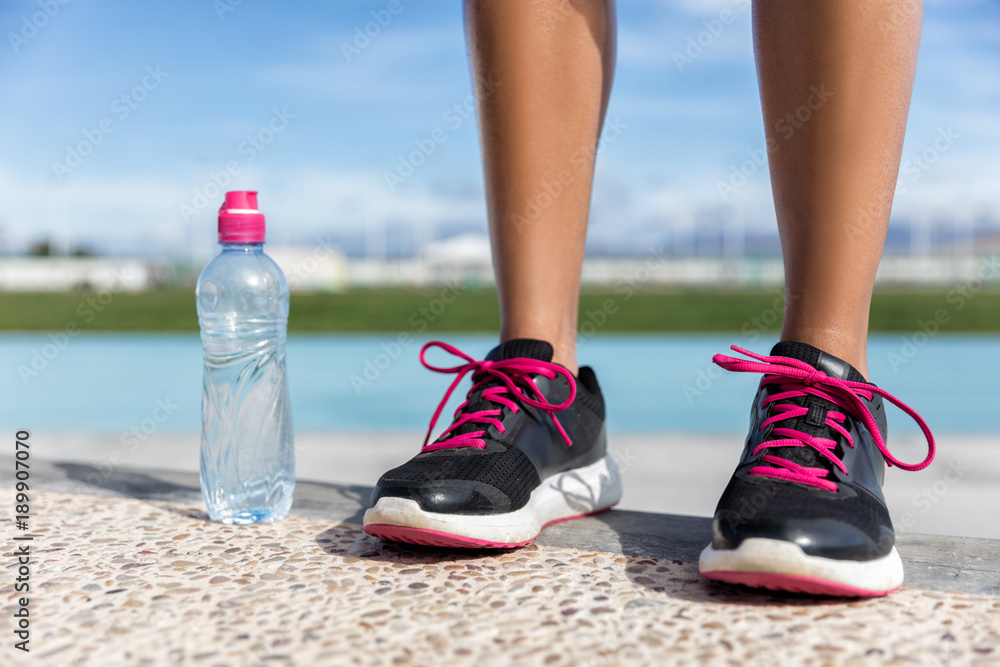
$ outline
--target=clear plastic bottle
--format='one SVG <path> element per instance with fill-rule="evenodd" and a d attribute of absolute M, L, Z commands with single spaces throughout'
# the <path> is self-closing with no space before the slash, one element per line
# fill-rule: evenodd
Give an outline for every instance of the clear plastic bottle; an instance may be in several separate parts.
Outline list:
<path fill-rule="evenodd" d="M 204 355 L 204 370 L 201 441 L 201 490 L 211 519 L 232 524 L 266 523 L 284 518 L 291 507 L 294 487 L 294 440 L 286 375 L 285 348 L 290 289 L 281 270 L 263 251 L 265 218 L 257 209 L 257 193 L 253 191 L 228 191 L 219 212 L 218 238 L 223 250 L 203 269 L 197 284 L 197 305 Z"/>

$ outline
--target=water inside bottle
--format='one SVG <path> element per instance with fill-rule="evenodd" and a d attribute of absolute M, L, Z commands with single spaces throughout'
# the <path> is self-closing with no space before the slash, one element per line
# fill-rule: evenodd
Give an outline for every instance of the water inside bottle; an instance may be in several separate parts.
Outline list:
<path fill-rule="evenodd" d="M 286 517 L 292 504 L 295 466 L 294 443 L 285 359 L 288 288 L 279 268 L 256 246 L 224 248 L 224 252 L 208 265 L 200 278 L 198 288 L 198 309 L 204 354 L 201 450 L 201 487 L 209 515 L 214 520 L 232 524 L 266 523 Z"/>

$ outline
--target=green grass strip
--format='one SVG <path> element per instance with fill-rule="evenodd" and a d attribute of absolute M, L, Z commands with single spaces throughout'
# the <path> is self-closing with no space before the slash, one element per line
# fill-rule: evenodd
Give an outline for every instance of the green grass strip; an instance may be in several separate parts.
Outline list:
<path fill-rule="evenodd" d="M 499 321 L 496 291 L 487 289 L 457 291 L 450 288 L 363 290 L 337 294 L 292 294 L 289 330 L 295 332 L 486 332 L 498 330 Z M 780 291 L 653 291 L 631 292 L 626 290 L 586 291 L 580 301 L 580 327 L 585 334 L 600 332 L 726 332 L 777 331 L 784 305 Z M 74 327 L 81 331 L 198 331 L 193 290 L 168 290 L 144 293 L 0 293 L 0 331 L 56 331 Z M 956 291 L 925 292 L 907 291 L 881 291 L 875 294 L 871 315 L 871 331 L 914 331 L 935 320 L 947 332 L 1000 332 L 1000 292 L 960 293 Z"/>

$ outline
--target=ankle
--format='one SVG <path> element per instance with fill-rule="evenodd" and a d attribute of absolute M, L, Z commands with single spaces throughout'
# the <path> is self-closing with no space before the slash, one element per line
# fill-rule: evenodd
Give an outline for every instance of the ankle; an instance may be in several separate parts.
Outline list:
<path fill-rule="evenodd" d="M 566 368 L 576 377 L 579 373 L 579 368 L 574 347 L 570 349 L 566 349 L 561 345 L 554 345 L 553 363 L 560 364 Z"/>
<path fill-rule="evenodd" d="M 851 364 L 866 380 L 870 380 L 869 371 L 867 364 L 866 340 L 862 339 L 860 343 L 852 337 L 846 336 L 841 332 L 835 331 L 812 329 L 803 329 L 793 332 L 785 330 L 781 333 L 780 341 L 794 341 L 810 345 Z"/>
<path fill-rule="evenodd" d="M 575 337 L 564 337 L 547 335 L 537 332 L 532 333 L 523 331 L 513 332 L 501 331 L 500 342 L 521 338 L 529 338 L 546 341 L 553 346 L 553 355 L 552 362 L 563 366 L 569 370 L 574 376 L 578 375 L 579 369 L 576 356 L 576 344 Z"/>

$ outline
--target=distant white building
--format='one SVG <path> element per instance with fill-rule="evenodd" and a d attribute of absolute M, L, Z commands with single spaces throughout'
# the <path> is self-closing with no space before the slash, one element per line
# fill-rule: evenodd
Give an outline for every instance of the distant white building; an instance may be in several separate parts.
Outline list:
<path fill-rule="evenodd" d="M 430 282 L 437 283 L 459 282 L 465 284 L 491 284 L 494 280 L 491 246 L 488 236 L 470 233 L 428 243 L 422 249 L 421 258 L 426 268 Z"/>
<path fill-rule="evenodd" d="M 441 240 L 430 242 L 424 245 L 421 254 L 426 261 L 431 264 L 454 266 L 466 266 L 475 268 L 490 267 L 492 262 L 491 245 L 488 237 L 480 234 L 468 233 Z"/>
<path fill-rule="evenodd" d="M 284 273 L 292 291 L 342 291 L 348 287 L 348 266 L 346 256 L 338 247 L 326 245 L 314 246 L 275 246 L 266 248 L 266 252 L 278 265 Z"/>
<path fill-rule="evenodd" d="M 99 291 L 103 290 L 120 291 L 141 291 L 154 288 L 162 282 L 162 270 L 158 265 L 145 260 L 86 257 L 0 257 L 0 291 L 61 291 L 87 289 Z"/>
<path fill-rule="evenodd" d="M 395 259 L 365 258 L 347 261 L 347 280 L 350 285 L 371 287 L 384 286 L 402 286 L 413 287 L 457 283 L 467 286 L 492 285 L 494 280 L 489 240 L 486 236 L 477 234 L 465 234 L 425 244 L 417 257 Z"/>
<path fill-rule="evenodd" d="M 457 283 L 467 288 L 495 284 L 488 238 L 482 235 L 464 235 L 426 244 L 419 256 L 399 259 L 348 259 L 340 249 L 331 245 L 273 247 L 266 250 L 283 270 L 293 291 L 339 292 L 354 287 L 422 287 Z M 652 251 L 646 255 L 623 257 L 588 257 L 583 264 L 582 283 L 586 286 L 624 291 L 647 288 L 694 287 L 777 287 L 783 283 L 783 264 L 780 257 L 679 257 Z M 143 291 L 162 287 L 175 269 L 151 260 L 84 257 L 0 257 L 0 291 L 57 291 L 82 290 Z M 997 253 L 982 252 L 987 248 L 977 248 L 979 254 L 912 256 L 884 255 L 875 281 L 881 285 L 915 285 L 936 286 L 959 285 L 971 281 L 1000 286 Z M 195 275 L 184 273 L 188 281 Z"/>

